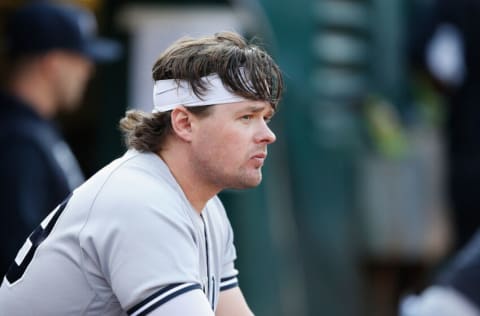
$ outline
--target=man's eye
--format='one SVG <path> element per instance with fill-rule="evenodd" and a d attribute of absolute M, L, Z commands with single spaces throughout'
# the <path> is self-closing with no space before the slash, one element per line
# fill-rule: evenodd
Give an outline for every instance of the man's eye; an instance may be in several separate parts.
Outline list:
<path fill-rule="evenodd" d="M 267 117 L 264 117 L 264 121 L 267 123 L 270 123 L 272 118 L 271 116 Z"/>
<path fill-rule="evenodd" d="M 243 117 L 242 115 L 242 120 L 249 121 L 252 119 L 252 115 L 244 115 Z"/>

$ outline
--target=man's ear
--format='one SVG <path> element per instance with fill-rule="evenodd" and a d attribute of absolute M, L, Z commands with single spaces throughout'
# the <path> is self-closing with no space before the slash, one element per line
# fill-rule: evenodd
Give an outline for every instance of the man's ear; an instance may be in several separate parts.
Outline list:
<path fill-rule="evenodd" d="M 179 137 L 185 141 L 190 142 L 192 138 L 192 125 L 191 127 L 192 119 L 192 114 L 185 107 L 181 106 L 176 108 L 172 110 L 171 115 L 171 122 L 172 128 L 175 134 Z"/>

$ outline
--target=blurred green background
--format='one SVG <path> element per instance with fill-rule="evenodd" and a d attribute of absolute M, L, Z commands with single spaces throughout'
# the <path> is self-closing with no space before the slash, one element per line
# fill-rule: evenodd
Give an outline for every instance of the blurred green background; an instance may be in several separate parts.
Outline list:
<path fill-rule="evenodd" d="M 403 295 L 422 289 L 429 280 L 433 270 L 447 255 L 452 235 L 448 221 L 448 210 L 442 194 L 443 174 L 441 127 L 442 123 L 441 100 L 428 85 L 422 84 L 409 68 L 407 53 L 412 12 L 421 0 L 317 0 L 153 1 L 79 0 L 74 2 L 89 8 L 97 14 L 101 34 L 114 37 L 124 44 L 125 50 L 122 59 L 114 63 L 99 66 L 86 95 L 83 107 L 75 113 L 61 116 L 60 123 L 86 174 L 90 175 L 124 151 L 117 124 L 127 108 L 138 105 L 132 103 L 132 82 L 138 50 L 134 29 L 142 18 L 130 12 L 150 12 L 149 18 L 163 19 L 165 12 L 211 12 L 215 24 L 215 11 L 220 8 L 238 18 L 239 31 L 249 38 L 258 38 L 277 61 L 285 74 L 286 92 L 272 126 L 278 140 L 271 148 L 262 183 L 258 188 L 240 192 L 228 191 L 221 194 L 235 231 L 241 287 L 253 311 L 260 316 L 334 315 L 338 316 L 395 315 L 399 298 Z M 26 1 L 1 0 L 0 17 L 5 17 L 12 9 Z M 148 82 L 151 74 L 147 72 L 142 74 Z"/>

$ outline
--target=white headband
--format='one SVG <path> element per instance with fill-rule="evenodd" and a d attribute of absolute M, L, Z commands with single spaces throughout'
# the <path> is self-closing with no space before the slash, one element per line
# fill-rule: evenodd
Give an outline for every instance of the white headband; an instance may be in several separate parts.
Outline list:
<path fill-rule="evenodd" d="M 153 98 L 154 106 L 152 113 L 162 112 L 171 110 L 180 105 L 188 107 L 201 106 L 226 103 L 231 103 L 244 101 L 248 100 L 243 97 L 237 95 L 227 90 L 220 78 L 217 74 L 212 74 L 203 78 L 200 80 L 206 81 L 207 90 L 201 98 L 195 95 L 195 94 L 187 81 L 171 79 L 167 80 L 161 80 L 155 81 L 153 92 Z"/>

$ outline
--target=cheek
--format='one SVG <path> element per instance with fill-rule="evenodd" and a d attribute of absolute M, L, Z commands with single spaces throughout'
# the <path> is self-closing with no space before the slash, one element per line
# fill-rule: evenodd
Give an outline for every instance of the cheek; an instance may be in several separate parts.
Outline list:
<path fill-rule="evenodd" d="M 233 169 L 237 169 L 242 167 L 246 164 L 248 156 L 249 151 L 249 147 L 247 142 L 244 141 L 246 140 L 237 136 L 239 135 L 231 135 L 231 137 L 226 137 L 224 141 L 220 150 L 223 154 L 222 157 L 224 160 L 224 164 L 229 166 Z"/>
<path fill-rule="evenodd" d="M 213 129 L 207 133 L 204 133 L 198 150 L 202 151 L 216 161 L 221 162 L 226 165 L 234 164 L 238 161 L 244 159 L 246 149 L 246 145 L 241 138 L 238 137 L 238 132 L 234 130 L 217 129 Z"/>
<path fill-rule="evenodd" d="M 74 82 L 76 88 L 79 89 L 80 89 L 85 85 L 88 78 L 87 73 L 80 69 L 80 70 L 76 72 L 75 77 L 76 78 L 71 78 Z"/>
<path fill-rule="evenodd" d="M 73 89 L 81 90 L 81 88 L 83 88 L 90 77 L 90 72 L 89 68 L 84 66 L 83 64 L 78 64 L 73 67 L 68 75 L 69 77 L 68 79 L 72 81 L 71 85 Z"/>
<path fill-rule="evenodd" d="M 70 78 L 70 81 L 65 83 L 67 94 L 68 94 L 70 98 L 77 98 L 77 95 L 81 94 L 82 92 L 80 88 L 80 84 L 78 80 L 79 79 Z"/>

